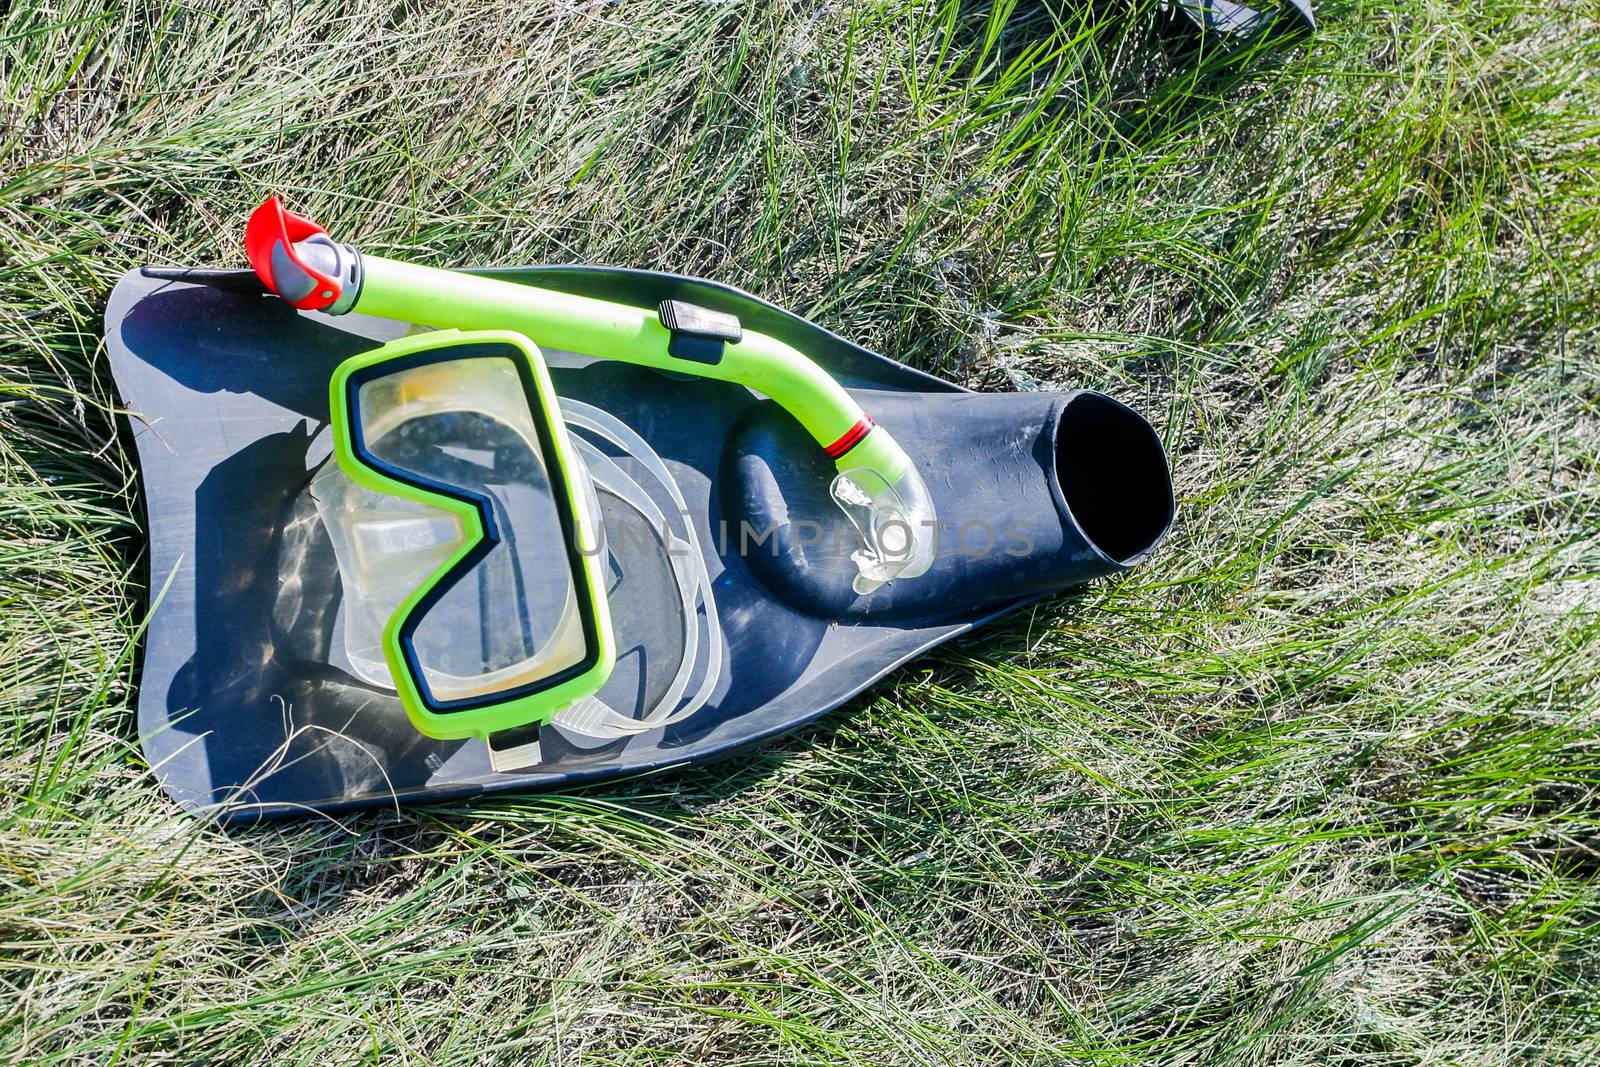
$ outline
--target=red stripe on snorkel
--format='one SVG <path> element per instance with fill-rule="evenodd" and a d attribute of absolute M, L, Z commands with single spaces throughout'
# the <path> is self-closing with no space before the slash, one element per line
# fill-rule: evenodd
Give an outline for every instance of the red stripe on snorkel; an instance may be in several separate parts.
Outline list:
<path fill-rule="evenodd" d="M 823 449 L 830 458 L 837 460 L 854 447 L 869 434 L 876 424 L 869 415 L 863 414 L 860 420 L 838 439 Z"/>

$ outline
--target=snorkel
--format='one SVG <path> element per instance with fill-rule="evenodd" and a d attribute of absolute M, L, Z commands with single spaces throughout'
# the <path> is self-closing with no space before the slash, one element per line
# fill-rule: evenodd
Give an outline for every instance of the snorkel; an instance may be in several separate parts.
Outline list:
<path fill-rule="evenodd" d="M 908 454 L 833 378 L 799 350 L 771 336 L 743 328 L 737 317 L 673 299 L 651 309 L 373 256 L 333 240 L 320 225 L 286 211 L 274 196 L 255 209 L 246 228 L 245 245 L 252 267 L 268 289 L 298 309 L 340 314 L 353 312 L 441 328 L 515 331 L 539 346 L 742 385 L 772 399 L 793 416 L 835 465 L 832 497 L 859 532 L 865 545 L 851 556 L 858 569 L 854 590 L 865 595 L 892 580 L 913 578 L 928 571 L 935 555 L 936 517 L 930 493 Z"/>

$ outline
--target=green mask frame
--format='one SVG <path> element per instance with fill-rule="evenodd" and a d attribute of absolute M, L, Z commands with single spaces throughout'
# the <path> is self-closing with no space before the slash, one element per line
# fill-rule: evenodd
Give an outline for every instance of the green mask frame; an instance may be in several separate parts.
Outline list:
<path fill-rule="evenodd" d="M 615 643 L 605 589 L 603 536 L 587 475 L 570 442 L 542 354 L 526 337 L 512 331 L 443 331 L 402 338 L 342 362 L 331 377 L 329 397 L 336 466 L 347 482 L 320 474 L 317 481 L 346 587 L 346 608 L 394 603 L 381 632 L 382 652 L 401 702 L 418 731 L 436 739 L 482 738 L 550 721 L 557 711 L 599 690 L 615 666 Z"/>

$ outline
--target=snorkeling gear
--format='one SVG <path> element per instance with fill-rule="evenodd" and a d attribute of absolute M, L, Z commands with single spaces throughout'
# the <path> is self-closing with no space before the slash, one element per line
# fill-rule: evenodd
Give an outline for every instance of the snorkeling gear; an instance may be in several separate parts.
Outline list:
<path fill-rule="evenodd" d="M 838 499 L 839 470 L 808 424 L 740 383 L 576 351 L 521 324 L 516 345 L 543 354 L 572 463 L 547 479 L 576 489 L 571 539 L 598 548 L 595 596 L 610 616 L 614 666 L 596 688 L 509 730 L 490 723 L 491 739 L 427 737 L 409 718 L 378 624 L 452 535 L 407 512 L 404 496 L 363 487 L 339 462 L 330 383 L 347 360 L 394 358 L 398 344 L 458 353 L 486 323 L 408 337 L 409 322 L 355 313 L 297 312 L 247 272 L 150 271 L 125 275 L 107 306 L 107 351 L 137 446 L 149 526 L 151 607 L 138 696 L 141 743 L 162 784 L 184 807 L 235 819 L 569 784 L 683 765 L 738 750 L 818 717 L 914 656 L 1005 612 L 1083 581 L 1128 570 L 1156 549 L 1174 517 L 1171 484 L 1161 440 L 1136 412 L 1099 392 L 976 394 L 875 355 L 781 309 L 723 285 L 665 274 L 606 267 L 489 269 L 470 276 L 561 297 L 645 310 L 670 301 L 737 319 L 743 339 L 761 335 L 803 356 L 879 423 L 921 475 L 935 521 L 928 566 L 860 592 L 861 513 L 847 514 Z M 562 624 L 557 604 L 573 565 L 555 535 L 560 513 L 521 510 L 515 493 L 537 481 L 533 450 L 487 393 L 527 410 L 524 391 L 469 384 L 426 409 L 392 405 L 441 484 L 489 494 L 517 547 L 501 570 L 474 568 L 453 586 L 455 641 L 440 645 L 444 674 L 469 677 L 534 658 Z M 402 512 L 401 537 L 359 570 L 342 538 L 377 505 Z M 551 584 L 528 619 L 543 630 L 486 622 L 518 574 Z M 673 338 L 658 312 L 638 316 L 656 342 Z"/>
<path fill-rule="evenodd" d="M 773 399 L 803 426 L 837 468 L 833 489 L 840 506 L 855 521 L 864 545 L 853 557 L 858 567 L 857 592 L 864 594 L 893 579 L 910 579 L 925 572 L 932 561 L 936 516 L 924 481 L 903 449 L 834 379 L 794 347 L 758 331 L 744 330 L 737 317 L 678 300 L 662 300 L 655 313 L 635 306 L 365 255 L 352 246 L 333 242 L 319 225 L 285 210 L 275 196 L 267 198 L 251 216 L 244 235 L 247 254 L 263 285 L 297 308 L 338 314 L 359 313 L 434 327 L 516 330 L 539 344 L 583 354 L 743 385 Z"/>
<path fill-rule="evenodd" d="M 571 400 L 558 407 L 542 355 L 524 338 L 511 332 L 446 330 L 405 337 L 343 361 L 332 376 L 328 398 L 334 455 L 311 480 L 311 494 L 331 541 L 345 598 L 344 644 L 353 672 L 370 684 L 395 689 L 415 728 L 431 739 L 484 738 L 495 765 L 516 765 L 503 751 L 507 733 L 560 716 L 564 728 L 602 737 L 662 727 L 703 707 L 726 653 L 700 548 L 670 474 L 640 437 L 603 412 Z M 679 612 L 687 624 L 678 671 L 663 697 L 638 717 L 624 717 L 594 696 L 615 667 L 615 645 L 601 559 L 611 553 L 600 520 L 597 486 L 633 510 L 651 535 L 667 537 Z M 589 438 L 639 462 L 677 514 L 675 520 Z M 702 642 L 709 657 L 690 696 Z"/>
<path fill-rule="evenodd" d="M 370 660 L 362 677 L 393 685 L 417 730 L 439 739 L 481 737 L 540 721 L 598 690 L 614 667 L 614 644 L 599 555 L 605 549 L 586 469 L 569 442 L 541 354 L 519 334 L 488 331 L 466 334 L 445 331 L 398 340 L 340 363 L 331 380 L 329 403 L 335 460 L 314 478 L 315 493 L 352 605 L 345 618 L 345 642 L 353 663 Z M 386 677 L 370 665 L 374 631 L 380 634 Z"/>

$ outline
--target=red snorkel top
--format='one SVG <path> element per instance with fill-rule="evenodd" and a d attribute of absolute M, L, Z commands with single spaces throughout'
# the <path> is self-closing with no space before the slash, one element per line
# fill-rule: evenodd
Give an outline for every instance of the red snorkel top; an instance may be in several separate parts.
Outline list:
<path fill-rule="evenodd" d="M 245 229 L 245 249 L 251 265 L 266 287 L 296 309 L 344 311 L 352 304 L 360 280 L 359 259 L 353 248 L 336 244 L 319 224 L 285 210 L 276 196 L 269 196 L 252 214 Z"/>

